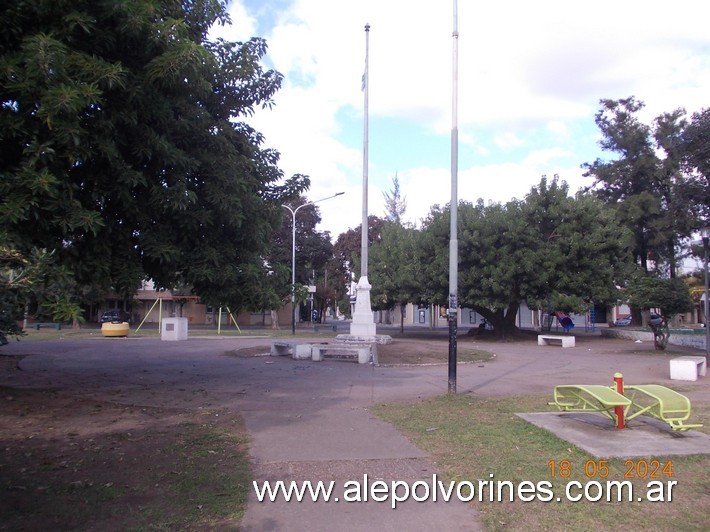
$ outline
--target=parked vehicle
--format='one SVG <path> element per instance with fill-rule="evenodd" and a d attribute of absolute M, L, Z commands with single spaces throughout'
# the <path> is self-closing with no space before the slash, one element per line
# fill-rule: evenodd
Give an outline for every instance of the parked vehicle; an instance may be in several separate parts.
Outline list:
<path fill-rule="evenodd" d="M 626 315 L 626 316 L 619 317 L 614 323 L 615 326 L 620 327 L 629 326 L 631 323 L 632 319 L 630 315 Z"/>
<path fill-rule="evenodd" d="M 623 316 L 620 316 L 613 324 L 618 327 L 622 327 L 631 325 L 632 318 L 631 315 L 627 315 Z M 655 312 L 650 314 L 649 324 L 653 326 L 661 325 L 663 318 Z"/>
<path fill-rule="evenodd" d="M 131 322 L 131 317 L 129 313 L 118 309 L 113 309 L 107 311 L 103 313 L 100 319 L 100 323 L 113 322 Z"/>

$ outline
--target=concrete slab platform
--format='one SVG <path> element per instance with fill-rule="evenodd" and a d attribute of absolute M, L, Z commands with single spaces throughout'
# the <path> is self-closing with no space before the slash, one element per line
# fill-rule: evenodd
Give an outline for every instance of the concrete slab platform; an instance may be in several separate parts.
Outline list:
<path fill-rule="evenodd" d="M 546 430 L 586 451 L 597 458 L 647 458 L 653 456 L 670 456 L 677 455 L 710 454 L 710 435 L 692 430 L 680 432 L 674 431 L 666 424 L 653 418 L 639 416 L 631 421 L 624 430 L 617 430 L 612 420 L 600 414 L 591 412 L 545 412 L 543 413 L 517 413 L 518 416 L 535 425 Z"/>

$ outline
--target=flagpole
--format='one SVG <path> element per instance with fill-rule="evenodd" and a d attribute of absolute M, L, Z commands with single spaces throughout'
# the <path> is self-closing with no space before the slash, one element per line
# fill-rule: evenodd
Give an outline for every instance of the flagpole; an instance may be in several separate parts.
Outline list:
<path fill-rule="evenodd" d="M 370 296 L 371 286 L 368 279 L 368 183 L 369 117 L 369 39 L 370 24 L 365 24 L 366 43 L 365 64 L 365 72 L 363 78 L 364 104 L 363 175 L 363 191 L 361 237 L 361 276 L 357 285 L 355 308 L 350 328 L 350 337 L 362 341 L 376 341 L 376 326 L 374 322 Z"/>
<path fill-rule="evenodd" d="M 365 61 L 364 84 L 364 117 L 363 160 L 363 189 L 362 212 L 361 251 L 361 277 L 368 278 L 368 199 L 369 155 L 369 35 L 370 25 L 366 23 L 365 28 L 366 42 Z"/>
<path fill-rule="evenodd" d="M 448 311 L 449 331 L 448 376 L 448 394 L 456 394 L 457 380 L 457 343 L 458 289 L 458 242 L 457 237 L 458 215 L 458 197 L 457 188 L 458 166 L 458 61 L 458 31 L 457 0 L 453 0 L 453 31 L 452 108 L 451 153 L 451 191 L 450 214 L 450 246 L 449 269 L 449 307 Z"/>

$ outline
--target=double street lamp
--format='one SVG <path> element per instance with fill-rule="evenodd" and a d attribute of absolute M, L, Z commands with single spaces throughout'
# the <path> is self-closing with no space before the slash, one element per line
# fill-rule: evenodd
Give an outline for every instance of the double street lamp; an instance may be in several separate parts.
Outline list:
<path fill-rule="evenodd" d="M 314 201 L 310 201 L 299 206 L 294 209 L 288 205 L 282 204 L 282 207 L 286 208 L 291 213 L 292 219 L 292 288 L 291 297 L 292 311 L 291 315 L 292 321 L 292 334 L 295 335 L 296 323 L 295 287 L 296 258 L 296 215 L 298 211 L 304 207 L 336 197 L 344 194 L 344 192 L 339 192 L 331 196 Z"/>

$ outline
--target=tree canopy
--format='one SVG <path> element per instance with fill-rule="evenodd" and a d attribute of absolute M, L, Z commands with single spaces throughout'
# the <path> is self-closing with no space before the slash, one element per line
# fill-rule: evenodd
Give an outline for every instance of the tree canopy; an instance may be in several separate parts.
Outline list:
<path fill-rule="evenodd" d="M 362 224 L 353 229 L 349 229 L 345 232 L 339 235 L 334 246 L 334 257 L 337 263 L 340 274 L 345 278 L 345 282 L 348 283 L 359 276 L 360 267 Z M 368 246 L 371 246 L 380 239 L 385 220 L 371 214 L 368 218 Z"/>
<path fill-rule="evenodd" d="M 369 269 L 369 280 L 372 284 L 371 299 L 373 308 L 379 310 L 392 310 L 398 303 L 400 306 L 400 329 L 403 333 L 404 321 L 404 314 L 407 302 L 419 302 L 423 278 L 421 274 L 421 267 L 418 243 L 418 231 L 411 227 L 406 227 L 392 221 L 385 221 L 379 239 L 372 247 L 369 253 L 371 265 Z"/>
<path fill-rule="evenodd" d="M 398 175 L 395 175 L 392 182 L 392 190 L 383 193 L 385 203 L 386 217 L 387 220 L 402 225 L 402 216 L 405 214 L 407 206 L 406 197 L 402 195 L 399 182 Z"/>
<path fill-rule="evenodd" d="M 568 186 L 554 178 L 550 183 L 544 177 L 538 186 L 533 188 L 523 201 L 484 205 L 481 200 L 475 205 L 460 201 L 459 210 L 459 304 L 475 310 L 493 324 L 498 334 L 503 336 L 515 329 L 515 318 L 520 302 L 525 301 L 532 307 L 567 312 L 578 311 L 593 301 L 612 303 L 616 301 L 615 280 L 624 275 L 628 238 L 600 203 L 588 195 L 568 196 Z M 448 236 L 449 213 L 448 209 L 434 209 L 422 228 L 425 251 L 423 262 L 436 266 L 427 269 L 430 276 L 426 284 L 435 289 L 437 302 L 445 302 L 447 287 L 443 262 L 448 256 Z"/>
<path fill-rule="evenodd" d="M 618 222 L 634 232 L 633 258 L 646 271 L 653 270 L 673 278 L 677 274 L 680 243 L 702 224 L 699 217 L 700 211 L 688 207 L 704 203 L 707 212 L 707 174 L 703 185 L 699 175 L 692 177 L 686 170 L 694 167 L 702 174 L 703 152 L 707 150 L 707 144 L 702 144 L 703 121 L 699 115 L 694 120 L 696 126 L 689 129 L 684 110 L 680 109 L 657 116 L 652 127 L 645 124 L 637 117 L 645 105 L 632 97 L 619 100 L 601 100 L 601 109 L 597 112 L 595 120 L 603 136 L 600 145 L 602 149 L 616 155 L 612 160 L 598 160 L 582 165 L 586 170 L 585 175 L 595 178 L 595 192 L 604 202 L 616 210 Z"/>
<path fill-rule="evenodd" d="M 680 143 L 680 151 L 686 174 L 686 193 L 684 199 L 689 212 L 695 212 L 700 222 L 698 227 L 710 225 L 710 107 L 701 111 L 693 114 L 690 122 L 684 131 Z"/>
<path fill-rule="evenodd" d="M 240 119 L 272 104 L 282 76 L 261 66 L 267 43 L 257 37 L 246 42 L 208 41 L 207 33 L 212 24 L 228 22 L 225 1 L 147 0 L 100 2 L 77 0 L 22 2 L 11 0 L 0 9 L 0 170 L 0 216 L 5 244 L 24 253 L 35 248 L 55 251 L 57 261 L 70 270 L 80 284 L 111 287 L 128 298 L 146 276 L 167 289 L 180 282 L 191 286 L 206 302 L 240 308 L 259 287 L 252 274 L 264 271 L 262 257 L 273 228 L 281 224 L 281 202 L 297 197 L 310 183 L 304 175 L 285 179 L 278 166 L 279 153 L 262 147 L 263 137 Z"/>

